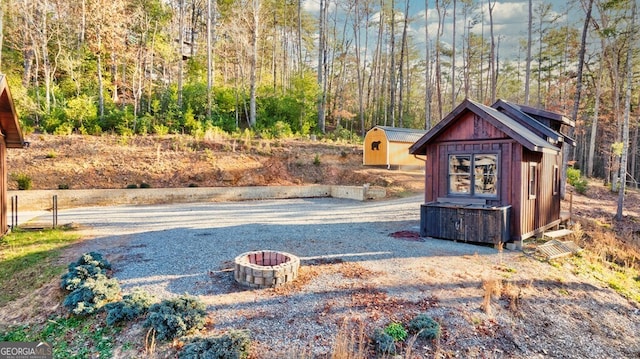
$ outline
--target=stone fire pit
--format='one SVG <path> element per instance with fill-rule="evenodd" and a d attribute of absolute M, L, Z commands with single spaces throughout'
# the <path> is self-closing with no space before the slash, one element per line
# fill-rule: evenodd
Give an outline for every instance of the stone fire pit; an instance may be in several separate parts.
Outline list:
<path fill-rule="evenodd" d="M 289 253 L 276 251 L 264 250 L 243 253 L 235 258 L 234 279 L 242 285 L 254 288 L 271 288 L 281 286 L 292 281 L 297 277 L 300 264 L 300 259 L 296 256 Z"/>

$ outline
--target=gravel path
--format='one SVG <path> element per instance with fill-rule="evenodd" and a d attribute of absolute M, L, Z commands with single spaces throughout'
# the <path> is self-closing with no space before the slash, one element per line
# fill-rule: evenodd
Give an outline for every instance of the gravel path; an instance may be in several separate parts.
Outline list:
<path fill-rule="evenodd" d="M 418 232 L 421 196 L 385 201 L 361 202 L 328 198 L 138 206 L 83 208 L 59 211 L 59 223 L 77 223 L 89 239 L 73 249 L 72 257 L 93 249 L 105 254 L 114 267 L 114 274 L 126 292 L 140 287 L 161 299 L 187 293 L 199 296 L 208 306 L 214 334 L 233 329 L 249 329 L 253 342 L 253 358 L 327 358 L 345 322 L 352 328 L 363 324 L 367 334 L 394 321 L 405 323 L 419 313 L 426 312 L 442 325 L 444 332 L 439 344 L 417 341 L 412 351 L 422 357 L 433 357 L 435 352 L 451 357 L 504 358 L 540 357 L 587 358 L 637 357 L 640 352 L 640 310 L 621 296 L 598 283 L 585 280 L 567 269 L 536 261 L 518 251 L 500 253 L 489 247 L 433 239 L 407 240 L 390 237 L 392 233 L 403 231 Z M 300 276 L 292 283 L 279 289 L 247 290 L 233 282 L 232 260 L 241 253 L 253 250 L 273 250 L 289 252 L 301 258 Z M 501 297 L 493 299 L 493 314 L 488 314 L 481 308 L 487 279 L 505 283 Z M 144 329 L 138 330 L 129 341 L 144 337 Z"/>
<path fill-rule="evenodd" d="M 102 252 L 114 261 L 115 275 L 125 288 L 140 287 L 161 297 L 188 293 L 198 295 L 212 294 L 212 289 L 199 284 L 207 281 L 211 272 L 227 269 L 238 254 L 254 250 L 275 250 L 289 252 L 300 257 L 304 261 L 322 257 L 352 261 L 391 260 L 399 258 L 482 253 L 496 253 L 492 248 L 454 243 L 450 241 L 433 240 L 427 244 L 420 242 L 402 241 L 389 237 L 391 233 L 404 230 L 419 232 L 419 207 L 422 200 L 421 196 L 383 202 L 362 202 L 327 198 L 237 202 L 82 208 L 59 212 L 59 223 L 73 222 L 89 228 L 93 239 L 82 246 L 82 251 L 93 250 Z"/>

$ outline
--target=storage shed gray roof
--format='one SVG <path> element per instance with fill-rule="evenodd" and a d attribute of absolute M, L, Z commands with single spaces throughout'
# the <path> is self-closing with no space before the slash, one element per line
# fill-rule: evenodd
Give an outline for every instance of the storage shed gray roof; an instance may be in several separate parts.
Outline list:
<path fill-rule="evenodd" d="M 427 131 L 425 130 L 414 129 L 393 127 L 389 126 L 374 126 L 385 131 L 385 135 L 389 141 L 394 142 L 413 143 L 420 139 Z"/>

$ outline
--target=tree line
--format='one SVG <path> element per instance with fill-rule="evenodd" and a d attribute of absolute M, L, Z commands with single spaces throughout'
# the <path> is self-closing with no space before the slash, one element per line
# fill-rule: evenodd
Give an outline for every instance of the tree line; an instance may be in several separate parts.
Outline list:
<path fill-rule="evenodd" d="M 302 0 L 9 0 L 1 3 L 0 71 L 7 74 L 24 129 L 46 132 L 98 134 L 105 132 L 128 134 L 201 133 L 214 126 L 230 132 L 248 128 L 264 136 L 323 134 L 363 134 L 374 125 L 383 125 L 429 129 L 466 97 L 489 104 L 499 98 L 561 112 L 576 121 L 574 136 L 578 145 L 568 154 L 585 173 L 615 183 L 621 173 L 631 182 L 640 180 L 639 140 L 640 114 L 638 19 L 635 0 L 570 0 L 557 9 L 545 0 L 522 0 L 528 11 L 526 33 L 521 33 L 519 49 L 504 49 L 505 36 L 496 30 L 495 15 L 503 4 L 495 0 L 339 0 L 317 0 L 318 9 L 309 11 Z"/>

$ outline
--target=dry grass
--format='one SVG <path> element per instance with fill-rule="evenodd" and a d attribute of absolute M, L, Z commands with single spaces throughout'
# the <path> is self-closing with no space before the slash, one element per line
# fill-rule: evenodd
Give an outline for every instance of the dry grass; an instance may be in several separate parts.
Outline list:
<path fill-rule="evenodd" d="M 368 358 L 368 338 L 365 332 L 365 324 L 361 321 L 357 321 L 354 323 L 349 323 L 349 321 L 345 319 L 338 332 L 331 353 L 331 359 L 364 359 Z"/>
<path fill-rule="evenodd" d="M 492 315 L 492 309 L 491 304 L 492 298 L 500 294 L 502 286 L 502 281 L 498 279 L 493 278 L 491 279 L 484 279 L 482 283 L 482 287 L 484 291 L 483 299 L 482 308 L 488 316 Z"/>

